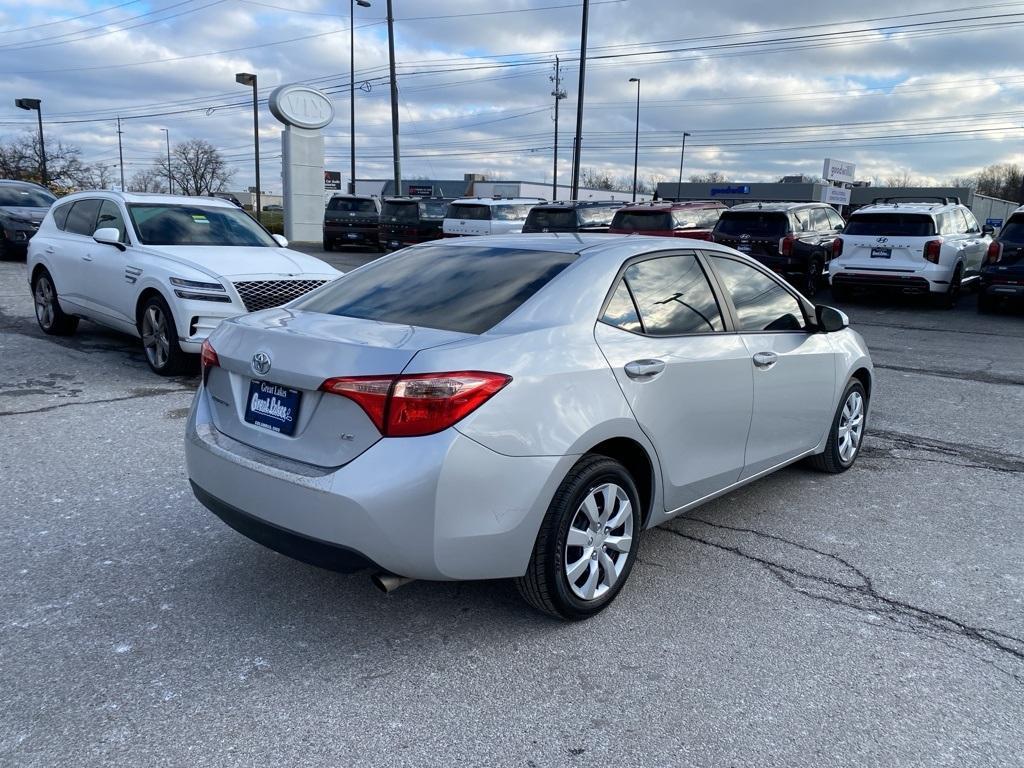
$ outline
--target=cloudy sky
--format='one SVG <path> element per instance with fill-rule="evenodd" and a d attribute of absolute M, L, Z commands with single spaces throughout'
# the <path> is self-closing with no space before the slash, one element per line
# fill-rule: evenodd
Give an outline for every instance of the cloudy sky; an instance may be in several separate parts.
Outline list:
<path fill-rule="evenodd" d="M 636 77 L 641 78 L 640 175 L 673 181 L 678 173 L 680 133 L 689 131 L 685 174 L 721 171 L 734 180 L 759 181 L 794 173 L 820 174 L 825 155 L 856 162 L 859 177 L 879 180 L 905 173 L 926 182 L 941 182 L 997 161 L 1024 162 L 1024 73 L 1019 60 L 1024 3 L 927 0 L 837 2 L 729 0 L 592 0 L 585 108 L 583 165 L 625 176 L 632 170 Z M 234 189 L 252 184 L 250 95 L 233 81 L 236 71 L 259 73 L 264 188 L 280 189 L 280 127 L 266 108 L 265 97 L 276 84 L 312 83 L 330 94 L 338 114 L 327 135 L 327 168 L 348 172 L 349 17 L 347 0 L 1 0 L 0 5 L 0 137 L 32 128 L 35 116 L 14 107 L 14 97 L 42 98 L 48 139 L 81 146 L 86 160 L 117 165 L 116 115 L 122 116 L 126 176 L 148 165 L 164 148 L 164 127 L 174 141 L 201 136 L 220 148 L 235 170 Z M 560 55 L 566 95 L 560 106 L 560 180 L 568 183 L 577 89 L 581 0 L 394 0 L 404 176 L 446 178 L 474 171 L 496 178 L 550 181 L 553 138 L 552 64 Z M 357 158 L 359 178 L 387 178 L 391 172 L 390 113 L 385 0 L 374 0 L 371 8 L 356 8 Z"/>

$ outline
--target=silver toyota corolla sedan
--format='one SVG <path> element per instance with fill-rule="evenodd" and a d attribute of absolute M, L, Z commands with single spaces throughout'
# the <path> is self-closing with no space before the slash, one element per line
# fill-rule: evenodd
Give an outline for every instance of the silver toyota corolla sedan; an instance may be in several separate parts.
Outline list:
<path fill-rule="evenodd" d="M 539 234 L 458 239 L 409 247 L 360 268 L 285 307 L 227 320 L 212 333 L 202 351 L 203 379 L 188 420 L 186 446 L 189 477 L 198 500 L 235 529 L 277 552 L 337 571 L 374 570 L 378 584 L 387 590 L 407 580 L 515 579 L 524 598 L 538 609 L 565 619 L 584 619 L 609 605 L 628 578 L 644 530 L 802 458 L 827 473 L 843 472 L 858 458 L 874 378 L 867 348 L 841 311 L 809 303 L 782 280 L 742 254 L 714 243 L 647 237 Z"/>

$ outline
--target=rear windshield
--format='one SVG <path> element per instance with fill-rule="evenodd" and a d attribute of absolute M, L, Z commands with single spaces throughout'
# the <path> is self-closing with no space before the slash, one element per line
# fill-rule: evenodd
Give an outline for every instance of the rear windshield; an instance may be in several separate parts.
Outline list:
<path fill-rule="evenodd" d="M 377 209 L 373 199 L 331 198 L 327 206 L 328 210 L 336 211 L 377 214 Z"/>
<path fill-rule="evenodd" d="M 1012 217 L 1007 221 L 999 232 L 998 240 L 1015 243 L 1024 243 L 1024 215 L 1017 215 Z"/>
<path fill-rule="evenodd" d="M 930 215 L 903 213 L 874 213 L 858 214 L 854 213 L 849 219 L 843 232 L 844 235 L 913 237 L 927 237 L 935 234 L 935 224 Z"/>
<path fill-rule="evenodd" d="M 507 317 L 577 258 L 575 253 L 556 253 L 481 246 L 455 246 L 439 244 L 408 249 L 378 260 L 335 281 L 320 291 L 300 299 L 291 305 L 295 309 L 397 324 L 403 324 L 476 334 L 484 333 Z"/>
<path fill-rule="evenodd" d="M 469 204 L 453 204 L 449 206 L 446 218 L 457 219 L 480 220 L 489 220 L 491 217 L 491 211 L 490 206 Z"/>
<path fill-rule="evenodd" d="M 418 203 L 420 218 L 429 219 L 441 220 L 445 218 L 448 208 L 448 201 L 440 199 L 435 200 L 425 200 Z"/>
<path fill-rule="evenodd" d="M 724 211 L 715 228 L 715 233 L 730 236 L 740 236 L 745 234 L 755 238 L 768 237 L 783 237 L 789 230 L 789 219 L 785 213 L 777 212 L 745 211 Z"/>
<path fill-rule="evenodd" d="M 574 229 L 578 226 L 576 210 L 572 209 L 544 209 L 534 208 L 527 217 L 527 227 L 538 229 Z"/>
<path fill-rule="evenodd" d="M 418 207 L 416 201 L 407 201 L 405 202 L 384 202 L 382 207 L 381 216 L 388 221 L 396 220 L 400 222 L 415 223 L 418 219 Z"/>
<path fill-rule="evenodd" d="M 671 214 L 667 211 L 620 211 L 615 214 L 612 225 L 613 228 L 631 231 L 652 231 L 659 230 L 664 231 L 673 229 L 673 220 Z"/>

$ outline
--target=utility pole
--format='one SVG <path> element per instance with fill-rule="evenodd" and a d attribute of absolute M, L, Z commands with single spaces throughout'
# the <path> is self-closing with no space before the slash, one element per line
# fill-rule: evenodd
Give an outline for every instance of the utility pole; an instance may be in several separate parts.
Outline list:
<path fill-rule="evenodd" d="M 681 189 L 683 169 L 683 165 L 685 153 L 686 138 L 692 134 L 683 131 L 682 138 L 682 145 L 680 159 L 679 173 L 677 185 L 676 196 L 677 202 L 681 194 Z"/>
<path fill-rule="evenodd" d="M 637 86 L 635 133 L 635 142 L 634 161 L 632 191 L 632 201 L 636 202 L 637 186 L 638 162 L 639 132 L 640 97 L 641 89 L 641 78 L 630 78 L 630 83 L 635 82 Z"/>
<path fill-rule="evenodd" d="M 123 160 L 122 137 L 121 123 L 119 115 L 117 118 L 117 129 L 119 152 L 120 183 L 121 191 L 125 191 L 124 161 Z"/>
<path fill-rule="evenodd" d="M 560 75 L 560 58 L 556 56 L 554 75 L 549 78 L 554 84 L 554 89 L 551 94 L 555 98 L 554 107 L 554 134 L 553 157 L 552 196 L 553 201 L 558 199 L 557 179 L 558 177 L 558 139 L 559 117 L 559 101 L 567 98 L 567 94 L 560 86 L 561 82 Z"/>
<path fill-rule="evenodd" d="M 582 24 L 581 33 L 581 50 L 579 62 L 579 71 L 576 112 L 576 124 L 574 140 L 574 149 L 571 191 L 571 199 L 578 199 L 581 151 L 583 111 L 585 86 L 585 73 L 589 8 L 589 0 L 583 0 Z"/>
<path fill-rule="evenodd" d="M 367 0 L 350 0 L 350 176 L 351 180 L 348 190 L 349 194 L 355 194 L 356 174 L 355 141 L 354 64 L 354 8 L 357 3 L 361 7 L 370 7 L 371 3 Z"/>
<path fill-rule="evenodd" d="M 169 130 L 165 128 L 161 129 L 165 134 L 166 139 L 167 159 L 168 185 L 168 194 L 173 194 L 173 178 L 171 168 L 171 158 L 169 138 Z"/>
<path fill-rule="evenodd" d="M 391 111 L 394 177 L 395 195 L 402 195 L 399 132 L 398 95 L 396 74 L 393 13 L 392 0 L 387 0 L 387 19 L 389 50 Z"/>

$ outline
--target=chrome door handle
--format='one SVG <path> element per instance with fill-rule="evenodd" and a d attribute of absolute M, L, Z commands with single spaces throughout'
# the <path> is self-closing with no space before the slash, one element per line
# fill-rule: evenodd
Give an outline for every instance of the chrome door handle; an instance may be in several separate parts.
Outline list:
<path fill-rule="evenodd" d="M 633 379 L 645 379 L 650 378 L 663 371 L 665 367 L 664 361 L 655 359 L 642 359 L 630 362 L 625 365 L 624 369 L 627 375 Z"/>
<path fill-rule="evenodd" d="M 85 261 L 91 262 L 93 260 L 91 256 L 91 254 L 86 254 L 82 256 L 82 260 Z"/>
<path fill-rule="evenodd" d="M 752 359 L 755 366 L 764 369 L 769 369 L 777 362 L 778 358 L 776 353 L 768 351 L 763 351 L 754 354 Z"/>

